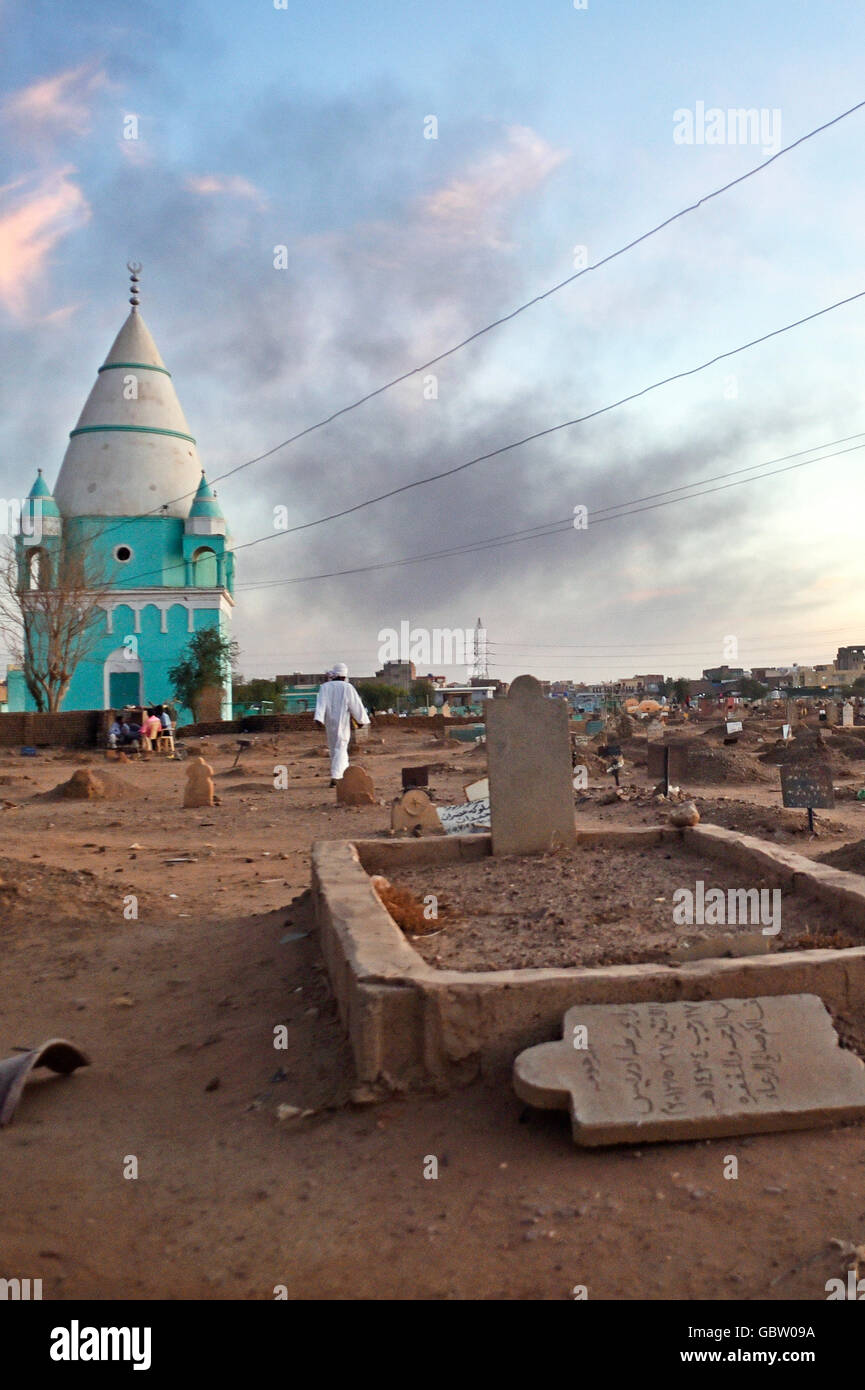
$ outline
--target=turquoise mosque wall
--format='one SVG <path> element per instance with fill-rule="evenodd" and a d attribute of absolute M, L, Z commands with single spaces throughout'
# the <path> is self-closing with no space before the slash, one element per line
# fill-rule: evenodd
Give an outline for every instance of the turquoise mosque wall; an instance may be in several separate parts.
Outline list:
<path fill-rule="evenodd" d="M 63 520 L 63 528 L 69 544 L 83 547 L 87 556 L 88 571 L 97 583 L 110 583 L 112 588 L 159 587 L 224 587 L 233 593 L 233 556 L 225 557 L 225 538 L 221 536 L 190 536 L 185 533 L 184 521 L 179 518 L 121 518 L 81 517 Z M 118 558 L 126 549 L 130 552 L 128 557 Z"/>
<path fill-rule="evenodd" d="M 135 615 L 130 606 L 120 605 L 114 611 L 112 633 L 107 632 L 107 620 L 103 614 L 98 620 L 99 638 L 95 646 L 77 666 L 63 705 L 63 709 L 102 709 L 108 704 L 105 691 L 105 663 L 113 653 L 126 649 L 130 652 L 129 671 L 137 670 L 136 657 L 141 663 L 142 703 L 149 705 L 172 703 L 177 707 L 168 673 L 183 657 L 192 634 L 188 631 L 188 611 L 186 605 L 177 603 L 168 609 L 166 620 L 166 633 L 160 631 L 161 613 L 154 603 L 141 610 L 140 632 L 135 633 Z M 217 609 L 193 610 L 193 630 L 198 631 L 210 626 L 217 626 L 225 637 L 230 635 L 228 624 Z M 181 722 L 192 722 L 192 711 L 180 707 L 178 714 Z M 27 691 L 24 709 L 35 712 L 36 705 Z"/>

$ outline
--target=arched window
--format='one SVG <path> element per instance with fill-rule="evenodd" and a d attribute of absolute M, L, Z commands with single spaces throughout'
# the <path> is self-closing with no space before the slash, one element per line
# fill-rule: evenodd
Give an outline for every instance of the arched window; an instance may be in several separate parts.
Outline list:
<path fill-rule="evenodd" d="M 193 563 L 194 567 L 193 578 L 194 585 L 198 587 L 213 588 L 217 587 L 217 579 L 218 573 L 216 553 L 207 547 L 201 547 L 193 554 Z"/>
<path fill-rule="evenodd" d="M 42 548 L 38 547 L 30 552 L 27 560 L 30 590 L 45 589 L 50 588 L 50 562 L 47 554 Z"/>

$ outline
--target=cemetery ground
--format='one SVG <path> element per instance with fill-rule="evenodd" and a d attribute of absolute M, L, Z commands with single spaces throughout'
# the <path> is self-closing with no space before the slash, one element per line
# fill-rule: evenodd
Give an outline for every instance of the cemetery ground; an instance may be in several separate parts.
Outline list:
<path fill-rule="evenodd" d="M 312 841 L 383 834 L 405 763 L 442 764 L 429 775 L 438 803 L 461 801 L 463 786 L 485 774 L 485 757 L 465 744 L 439 745 L 421 728 L 389 729 L 353 757 L 371 773 L 382 806 L 337 807 L 318 735 L 260 736 L 233 773 L 234 741 L 214 738 L 204 750 L 222 804 L 202 811 L 181 809 L 184 766 L 172 760 L 108 764 L 100 754 L 0 755 L 0 942 L 5 970 L 0 1015 L 0 1057 L 59 1035 L 85 1049 L 93 1064 L 65 1080 L 38 1073 L 1 1136 L 4 1195 L 1 1276 L 43 1279 L 43 1298 L 271 1299 L 280 1284 L 292 1299 L 569 1299 L 579 1283 L 592 1299 L 824 1300 L 826 1280 L 844 1275 L 851 1261 L 840 1246 L 865 1241 L 865 1123 L 808 1131 L 596 1150 L 574 1148 L 567 1114 L 526 1111 L 510 1087 L 480 1081 L 447 1094 L 397 1094 L 374 1103 L 357 1085 L 316 940 L 308 890 Z M 706 820 L 768 836 L 814 858 L 865 837 L 865 805 L 850 799 L 817 816 L 818 838 L 803 833 L 804 812 L 781 812 L 776 770 L 749 778 L 741 757 L 738 774 L 689 787 Z M 599 805 L 611 781 L 590 760 L 589 795 L 577 805 L 578 826 L 662 824 L 665 809 L 650 800 L 645 769 L 628 761 L 622 783 L 642 790 L 631 801 Z M 44 796 L 81 766 L 108 777 L 116 796 L 84 803 Z M 638 858 L 626 888 L 635 904 L 642 892 Z M 287 788 L 272 790 L 276 764 L 287 767 Z M 286 1049 L 273 1048 L 275 1026 L 287 1029 Z M 738 1178 L 725 1178 L 729 1154 L 738 1159 Z M 437 1159 L 438 1177 L 424 1177 L 430 1155 Z M 849 786 L 865 783 L 851 764 Z M 280 1105 L 302 1112 L 279 1120 Z"/>

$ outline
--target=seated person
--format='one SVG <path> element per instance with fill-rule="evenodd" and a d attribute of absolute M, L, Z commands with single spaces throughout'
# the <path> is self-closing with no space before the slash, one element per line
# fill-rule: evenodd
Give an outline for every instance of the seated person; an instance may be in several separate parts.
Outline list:
<path fill-rule="evenodd" d="M 108 736 L 108 748 L 116 748 L 121 738 L 122 732 L 122 715 L 117 712 L 109 729 Z"/>
<path fill-rule="evenodd" d="M 163 705 L 156 706 L 156 716 L 160 719 L 163 732 L 170 734 L 173 730 L 172 721 L 166 709 Z"/>
<path fill-rule="evenodd" d="M 152 709 L 146 713 L 141 727 L 142 745 L 152 747 L 154 741 L 161 731 L 162 727 L 161 722 Z"/>
<path fill-rule="evenodd" d="M 125 746 L 133 746 L 140 747 L 141 728 L 137 723 L 124 721 L 121 727 L 121 744 Z"/>

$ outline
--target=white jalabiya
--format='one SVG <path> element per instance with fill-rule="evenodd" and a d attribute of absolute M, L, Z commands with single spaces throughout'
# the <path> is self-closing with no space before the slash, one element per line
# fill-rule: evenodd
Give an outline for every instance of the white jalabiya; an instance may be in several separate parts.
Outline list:
<path fill-rule="evenodd" d="M 331 760 L 331 778 L 340 780 L 349 764 L 348 749 L 351 733 L 351 716 L 361 725 L 369 724 L 369 717 L 355 688 L 347 680 L 331 680 L 321 685 L 318 692 L 314 718 L 325 725 Z"/>

